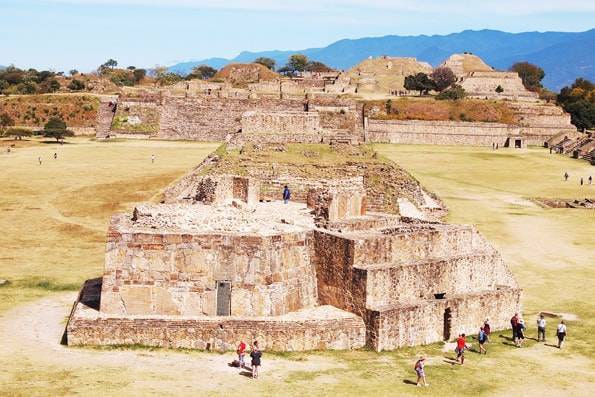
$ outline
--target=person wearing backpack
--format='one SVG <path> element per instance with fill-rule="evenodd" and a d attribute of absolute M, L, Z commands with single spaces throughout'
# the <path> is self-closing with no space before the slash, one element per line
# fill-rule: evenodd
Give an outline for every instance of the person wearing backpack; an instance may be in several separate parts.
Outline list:
<path fill-rule="evenodd" d="M 424 369 L 425 365 L 425 357 L 421 356 L 419 359 L 415 364 L 414 369 L 417 375 L 417 383 L 416 381 L 417 386 L 421 386 L 420 381 L 422 381 L 424 387 L 430 386 L 429 385 L 426 380 L 425 371 Z"/>
<path fill-rule="evenodd" d="M 480 349 L 479 353 L 481 354 L 482 352 L 487 355 L 487 351 L 484 345 L 487 341 L 487 335 L 485 332 L 485 331 L 484 327 L 480 327 L 480 330 L 478 336 L 479 347 Z"/>

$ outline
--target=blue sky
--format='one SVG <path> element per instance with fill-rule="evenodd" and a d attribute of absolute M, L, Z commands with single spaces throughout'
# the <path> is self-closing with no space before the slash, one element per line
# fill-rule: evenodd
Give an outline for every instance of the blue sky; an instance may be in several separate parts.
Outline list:
<path fill-rule="evenodd" d="M 255 0 L 0 0 L 0 65 L 14 64 L 20 67 L 35 67 L 41 69 L 68 70 L 75 68 L 84 71 L 92 70 L 109 58 L 117 59 L 120 64 L 150 67 L 210 57 L 232 57 L 243 50 L 299 49 L 325 46 L 339 39 L 389 35 L 447 34 L 468 29 L 497 29 L 511 32 L 532 31 L 584 31 L 595 27 L 595 0 L 496 0 L 313 0 L 291 1 Z"/>

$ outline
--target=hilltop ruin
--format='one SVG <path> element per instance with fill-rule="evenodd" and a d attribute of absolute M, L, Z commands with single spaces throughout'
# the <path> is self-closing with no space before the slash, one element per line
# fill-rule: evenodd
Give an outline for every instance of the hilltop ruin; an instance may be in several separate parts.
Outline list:
<path fill-rule="evenodd" d="M 116 214 L 108 229 L 104 277 L 86 282 L 75 304 L 65 332 L 70 345 L 110 345 L 137 344 L 153 346 L 227 350 L 233 349 L 238 340 L 259 340 L 263 348 L 273 350 L 354 349 L 368 346 L 378 351 L 448 340 L 462 332 L 470 333 L 489 316 L 494 328 L 506 328 L 510 314 L 520 309 L 520 289 L 496 250 L 471 226 L 443 224 L 440 220 L 446 212 L 439 199 L 422 188 L 412 177 L 394 163 L 381 158 L 365 146 L 305 144 L 252 144 L 219 150 L 165 191 L 160 204 L 138 204 L 132 214 Z M 278 199 L 283 185 L 289 185 L 294 193 L 288 205 Z"/>

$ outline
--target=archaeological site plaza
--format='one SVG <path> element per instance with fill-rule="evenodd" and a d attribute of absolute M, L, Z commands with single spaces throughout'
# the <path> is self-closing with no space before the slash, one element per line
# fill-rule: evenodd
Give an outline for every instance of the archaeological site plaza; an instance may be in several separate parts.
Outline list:
<path fill-rule="evenodd" d="M 408 95 L 402 83 L 408 74 L 432 71 L 432 66 L 413 59 L 384 57 L 366 60 L 348 72 L 319 73 L 297 79 L 278 78 L 267 74 L 260 65 L 230 65 L 223 69 L 223 82 L 190 81 L 156 92 L 128 92 L 118 96 L 103 97 L 98 116 L 97 139 L 124 137 L 218 141 L 223 145 L 182 178 L 170 185 L 154 203 L 138 203 L 133 211 L 113 215 L 107 232 L 104 273 L 84 284 L 70 314 L 65 335 L 68 345 L 137 345 L 208 350 L 233 350 L 239 341 L 258 340 L 264 350 L 289 351 L 370 348 L 379 351 L 451 340 L 461 333 L 474 333 L 487 317 L 494 329 L 508 328 L 511 313 L 521 312 L 521 290 L 499 253 L 473 226 L 444 223 L 447 210 L 440 198 L 420 185 L 407 171 L 373 151 L 370 143 L 408 143 L 494 146 L 517 148 L 557 141 L 576 132 L 567 113 L 526 90 L 516 73 L 495 71 L 473 54 L 458 54 L 445 61 L 469 96 L 480 103 L 488 103 L 508 115 L 510 123 L 391 118 L 387 100 L 362 100 L 362 95 L 379 92 L 396 98 Z M 282 199 L 284 185 L 291 189 L 291 199 L 285 204 Z M 107 105 L 110 100 L 119 103 L 115 115 Z"/>

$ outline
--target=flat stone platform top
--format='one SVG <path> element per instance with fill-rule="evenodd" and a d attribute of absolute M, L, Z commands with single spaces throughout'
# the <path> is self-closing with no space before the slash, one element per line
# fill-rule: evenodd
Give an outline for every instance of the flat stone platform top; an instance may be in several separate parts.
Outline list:
<path fill-rule="evenodd" d="M 112 226 L 121 232 L 138 233 L 173 233 L 206 234 L 220 233 L 225 234 L 241 234 L 267 236 L 290 233 L 298 233 L 314 229 L 314 220 L 305 204 L 292 202 L 285 204 L 281 201 L 264 202 L 248 207 L 244 203 L 238 202 L 222 205 L 186 204 L 170 204 L 140 205 L 135 208 L 133 218 L 125 214 L 120 214 L 116 216 Z"/>

